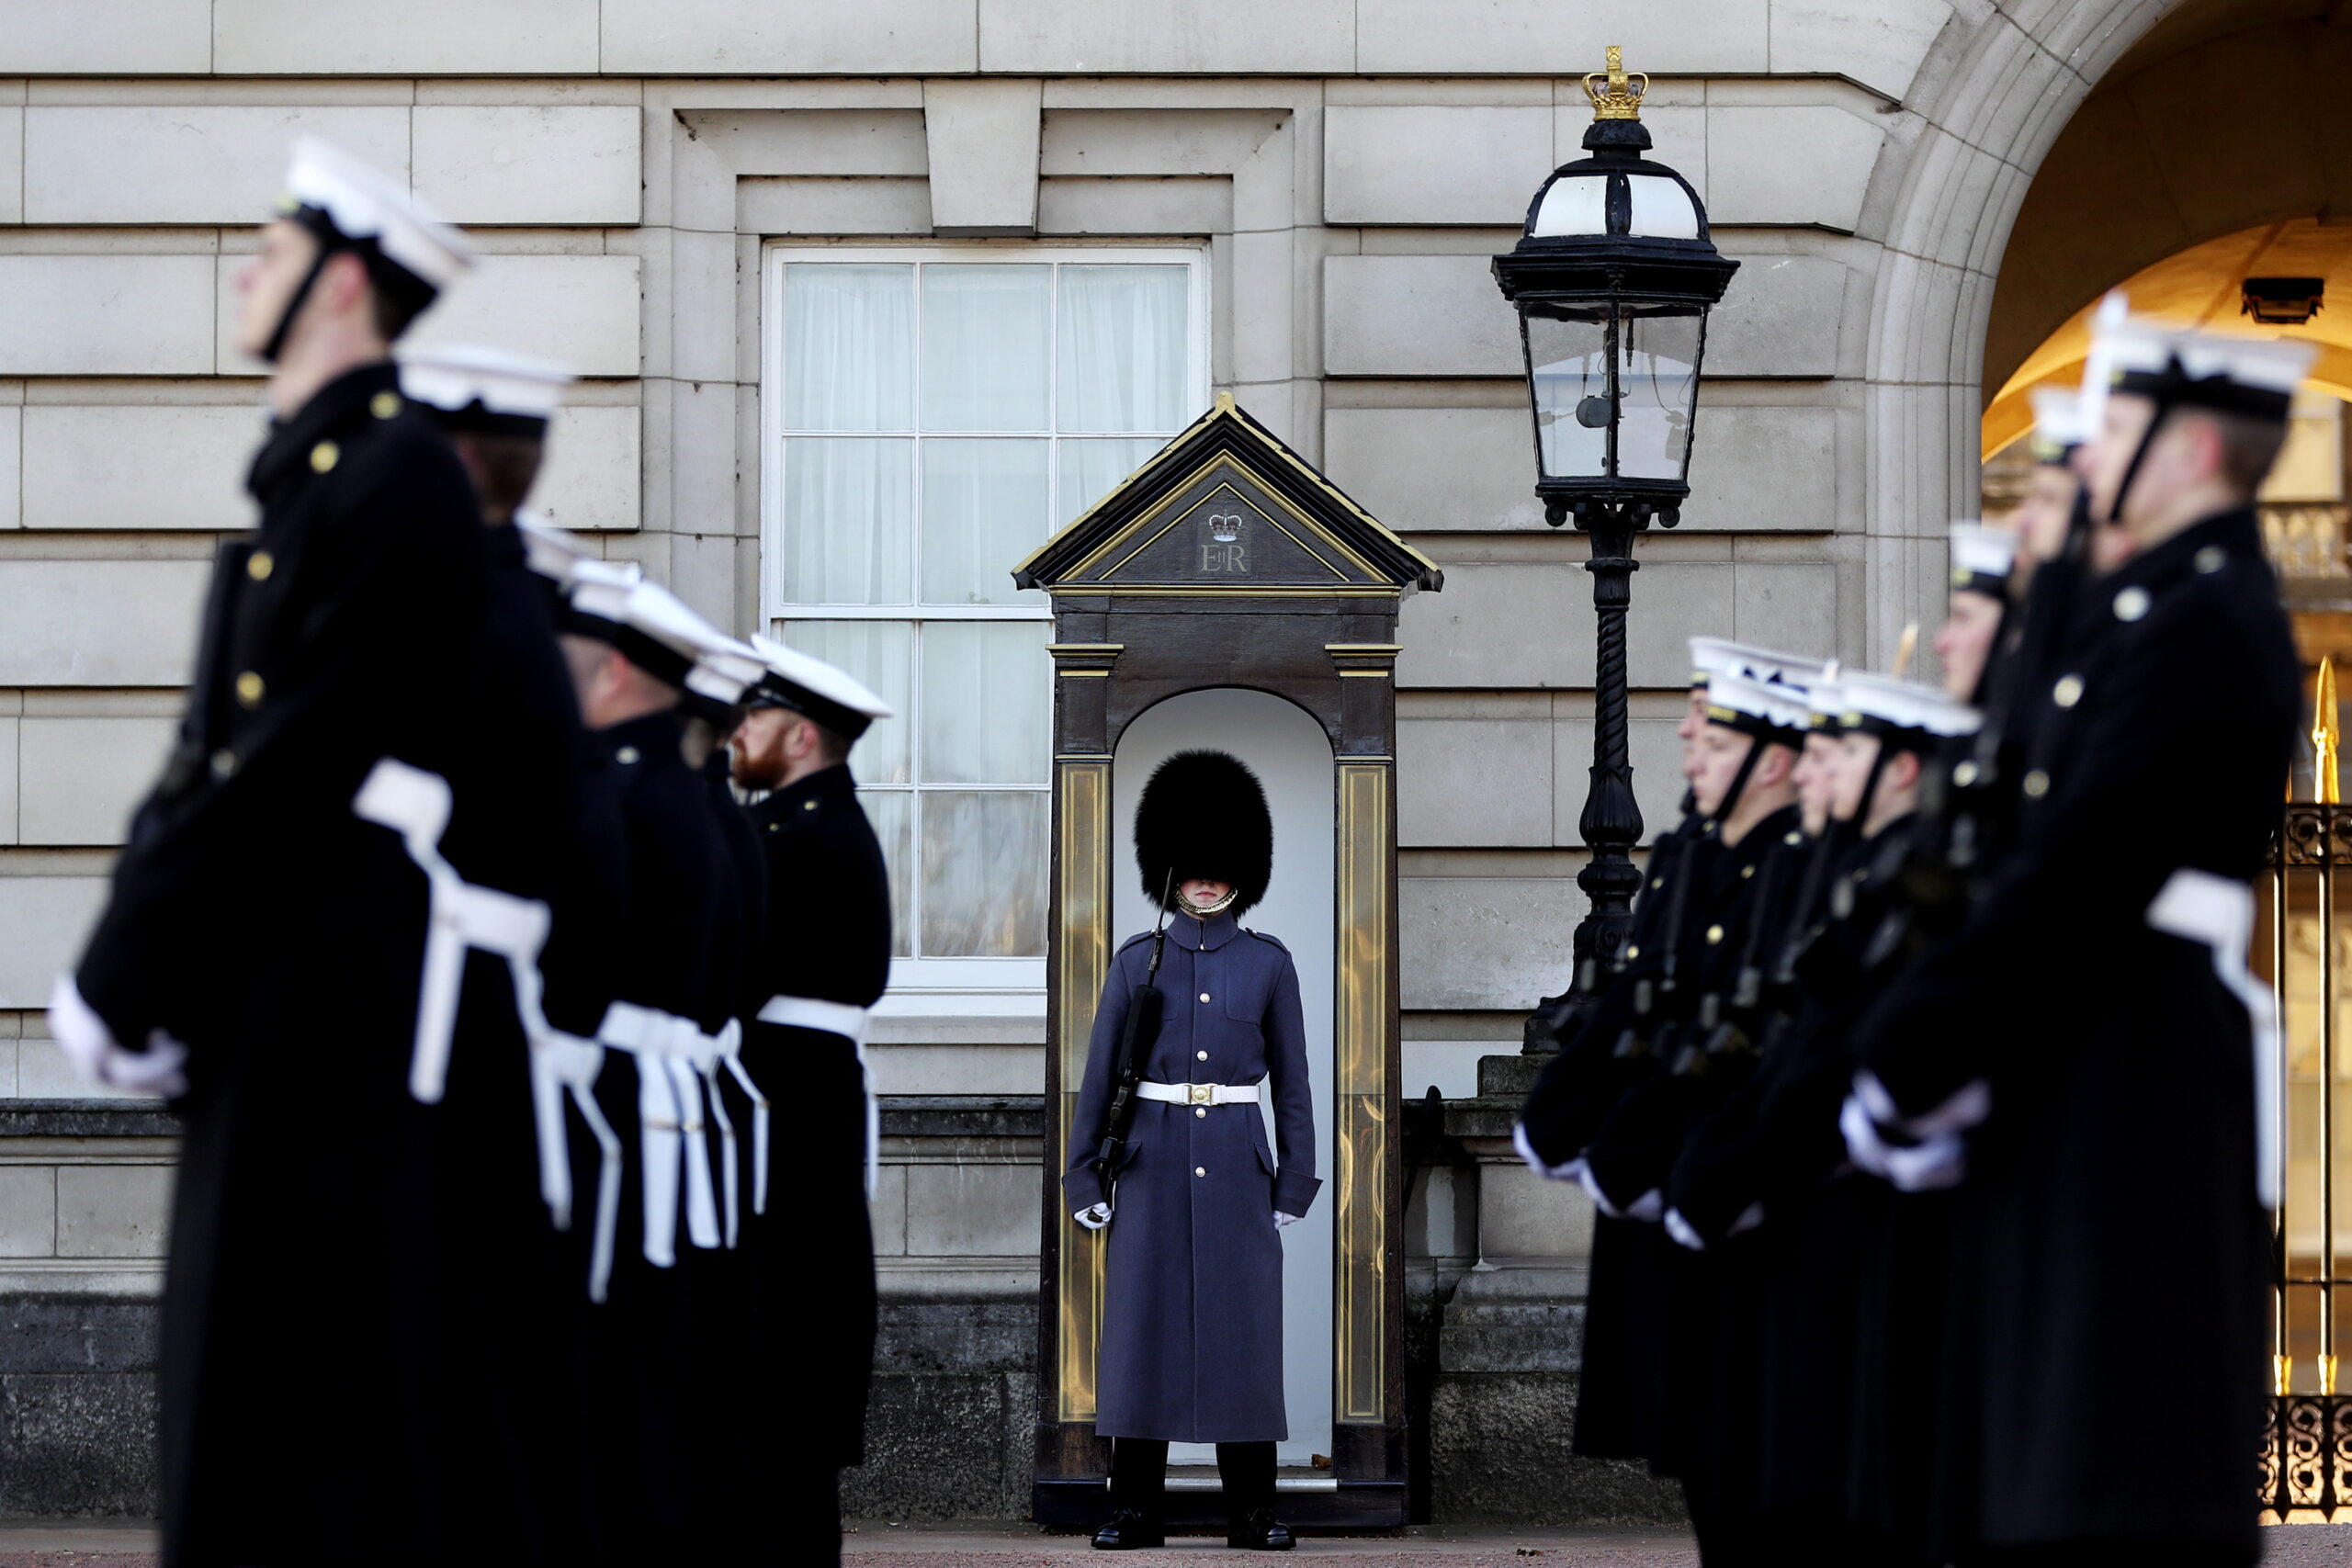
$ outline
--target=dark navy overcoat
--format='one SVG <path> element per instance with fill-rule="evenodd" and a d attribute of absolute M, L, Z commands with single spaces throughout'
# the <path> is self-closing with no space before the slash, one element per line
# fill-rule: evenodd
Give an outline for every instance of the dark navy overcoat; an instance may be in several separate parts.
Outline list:
<path fill-rule="evenodd" d="M 1197 1106 L 1140 1100 L 1109 1227 L 1090 1240 L 1109 1249 L 1098 1376 L 1098 1435 L 1194 1442 L 1275 1441 L 1288 1438 L 1283 1399 L 1282 1248 L 1273 1213 L 1304 1215 L 1316 1195 L 1314 1112 L 1297 973 L 1285 947 L 1221 914 L 1206 921 L 1172 916 L 1157 984 L 1164 997 L 1162 1023 L 1145 1077 L 1165 1084 L 1261 1084 L 1277 1131 L 1278 1149 L 1270 1147 L 1260 1104 Z M 1144 982 L 1152 946 L 1148 934 L 1130 939 L 1114 956 L 1093 1025 L 1089 1060 L 1073 1122 L 1064 1191 L 1073 1213 L 1103 1200 L 1103 1185 L 1089 1165 L 1099 1145 L 1118 1071 L 1116 1057 L 1133 993 Z"/>

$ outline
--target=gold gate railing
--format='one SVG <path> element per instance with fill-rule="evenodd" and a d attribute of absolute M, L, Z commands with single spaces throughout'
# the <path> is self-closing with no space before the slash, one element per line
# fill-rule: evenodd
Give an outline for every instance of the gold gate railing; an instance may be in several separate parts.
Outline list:
<path fill-rule="evenodd" d="M 2352 923 L 2339 919 L 2337 873 L 2352 863 L 2352 814 L 2339 804 L 2333 664 L 2323 659 L 2315 693 L 2312 801 L 2288 800 L 2272 849 L 2266 899 L 2252 961 L 2267 969 L 2280 1023 L 2278 1149 L 2283 1162 L 2282 1203 L 2273 1217 L 2272 1394 L 2262 1450 L 2259 1501 L 2265 1522 L 2325 1522 L 2352 1518 L 2352 1400 L 2338 1392 L 2338 1291 L 2352 1235 L 2339 1234 L 2339 1213 L 2352 1219 L 2352 1206 L 2338 1202 L 2339 1171 L 2352 1171 L 2352 1158 L 2337 1160 L 2348 1133 L 2338 1115 L 2338 1080 L 2352 1076 L 2352 1055 L 2346 1050 L 2352 1002 L 2339 978 L 2352 964 Z"/>

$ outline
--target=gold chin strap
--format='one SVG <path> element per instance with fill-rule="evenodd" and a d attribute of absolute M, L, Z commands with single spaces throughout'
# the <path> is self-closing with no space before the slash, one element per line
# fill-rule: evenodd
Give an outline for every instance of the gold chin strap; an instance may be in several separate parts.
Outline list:
<path fill-rule="evenodd" d="M 1213 905 L 1205 906 L 1197 905 L 1182 893 L 1178 895 L 1181 906 L 1184 911 L 1197 919 L 1206 919 L 1221 912 L 1232 904 L 1238 895 L 1238 888 L 1229 888 L 1227 893 Z"/>

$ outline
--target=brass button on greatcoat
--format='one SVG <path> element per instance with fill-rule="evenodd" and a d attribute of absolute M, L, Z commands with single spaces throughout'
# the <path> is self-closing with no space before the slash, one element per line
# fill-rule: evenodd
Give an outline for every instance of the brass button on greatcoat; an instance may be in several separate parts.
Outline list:
<path fill-rule="evenodd" d="M 388 389 L 379 392 L 373 397 L 369 405 L 372 414 L 379 420 L 390 419 L 397 415 L 402 406 L 399 394 Z"/>
<path fill-rule="evenodd" d="M 1203 1003 L 1207 1003 L 1212 999 L 1210 993 L 1204 991 L 1199 994 L 1199 1001 Z"/>
<path fill-rule="evenodd" d="M 310 464 L 315 472 L 322 475 L 333 469 L 339 459 L 339 447 L 334 441 L 322 441 L 313 446 L 310 454 Z"/>
<path fill-rule="evenodd" d="M 224 748 L 215 751 L 209 761 L 212 772 L 217 778 L 226 780 L 235 773 L 239 761 L 233 750 Z"/>
<path fill-rule="evenodd" d="M 2225 553 L 2221 547 L 2210 545 L 2199 549 L 2193 558 L 2194 568 L 2201 574 L 2211 574 L 2219 570 L 2225 563 Z"/>
<path fill-rule="evenodd" d="M 818 804 L 814 799 L 804 801 L 803 806 L 803 810 L 816 810 Z"/>
<path fill-rule="evenodd" d="M 1706 940 L 1709 944 L 1717 944 L 1722 941 L 1724 933 L 1722 925 L 1712 925 L 1706 932 Z"/>
<path fill-rule="evenodd" d="M 2038 799 L 2047 795 L 2052 781 L 2046 772 L 2037 769 L 2029 773 L 2022 781 L 2022 792 L 2029 797 Z"/>
<path fill-rule="evenodd" d="M 1963 787 L 1972 785 L 1976 782 L 1979 773 L 1976 763 L 1973 761 L 1963 761 L 1955 767 L 1952 773 L 1953 782 Z"/>
<path fill-rule="evenodd" d="M 1751 878 L 1755 872 L 1755 867 L 1752 863 L 1742 867 L 1741 874 L 1742 880 Z"/>
<path fill-rule="evenodd" d="M 636 763 L 641 755 L 639 750 L 633 746 L 623 746 L 616 753 L 616 760 L 624 765 Z"/>
<path fill-rule="evenodd" d="M 1196 1167 L 1194 1173 L 1197 1178 L 1204 1178 L 1206 1174 L 1204 1167 Z"/>
<path fill-rule="evenodd" d="M 2151 596 L 2145 589 L 2134 585 L 2127 587 L 2117 593 L 2113 602 L 2113 612 L 2120 620 L 2129 623 L 2135 622 L 2145 616 L 2152 604 Z"/>
<path fill-rule="evenodd" d="M 1207 1113 L 1207 1109 L 1204 1107 L 1195 1107 L 1195 1118 L 1204 1119 Z"/>
<path fill-rule="evenodd" d="M 235 681 L 235 694 L 240 705 L 248 709 L 255 708 L 263 698 L 266 689 L 264 679 L 255 672 L 248 671 L 240 674 Z"/>
<path fill-rule="evenodd" d="M 2052 700 L 2060 709 L 2071 709 L 2079 702 L 2085 688 L 2083 680 L 2077 675 L 2068 674 L 2058 681 L 2053 688 Z"/>
<path fill-rule="evenodd" d="M 1204 1050 L 1196 1052 L 1196 1059 L 1204 1061 L 1209 1060 L 1209 1053 Z"/>
<path fill-rule="evenodd" d="M 249 557 L 246 563 L 246 571 L 251 581 L 263 581 L 268 579 L 274 569 L 274 558 L 268 551 L 256 549 Z"/>
<path fill-rule="evenodd" d="M 1630 961 L 1638 958 L 1640 953 L 1640 948 L 1638 944 L 1630 944 L 1625 951 L 1625 958 Z"/>

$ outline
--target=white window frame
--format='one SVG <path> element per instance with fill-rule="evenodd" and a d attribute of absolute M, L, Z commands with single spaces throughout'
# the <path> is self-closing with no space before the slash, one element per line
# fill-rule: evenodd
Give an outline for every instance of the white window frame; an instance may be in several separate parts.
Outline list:
<path fill-rule="evenodd" d="M 1209 405 L 1211 342 L 1210 254 L 1207 245 L 987 242 L 917 245 L 830 245 L 797 241 L 770 241 L 763 254 L 761 395 L 761 623 L 773 633 L 780 621 L 806 620 L 891 622 L 997 621 L 1051 623 L 1052 607 L 1041 590 L 1023 593 L 1023 603 L 1000 605 L 814 604 L 793 603 L 784 595 L 782 537 L 786 441 L 783 390 L 786 267 L 793 263 L 910 265 L 934 263 L 1183 265 L 1189 272 L 1190 337 L 1186 378 L 1187 424 Z M 1046 962 L 1039 957 L 892 958 L 889 993 L 877 1011 L 919 1014 L 1033 1014 L 1042 1010 Z M 1049 444 L 1047 494 L 1058 507 L 1061 446 L 1064 439 L 1118 439 L 1117 433 L 1064 433 L 1054 430 L 933 431 L 916 428 L 904 436 L 916 444 L 914 537 L 922 527 L 921 442 L 933 439 L 1046 439 Z M 1047 364 L 1057 379 L 1059 311 L 1048 314 Z M 918 381 L 922 355 L 921 290 L 917 288 L 914 341 Z M 1035 785 L 955 785 L 954 789 L 1035 789 Z M 916 811 L 910 850 L 920 854 L 920 810 Z M 911 920 L 914 910 L 894 910 L 894 920 Z M 918 778 L 907 790 L 919 800 L 923 788 Z M 1040 674 L 1050 688 L 1050 666 Z"/>

